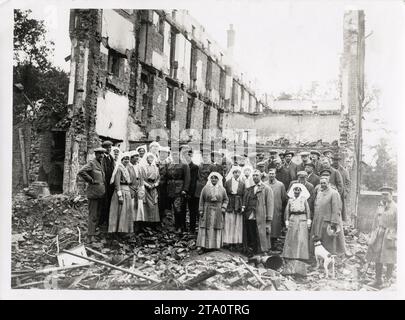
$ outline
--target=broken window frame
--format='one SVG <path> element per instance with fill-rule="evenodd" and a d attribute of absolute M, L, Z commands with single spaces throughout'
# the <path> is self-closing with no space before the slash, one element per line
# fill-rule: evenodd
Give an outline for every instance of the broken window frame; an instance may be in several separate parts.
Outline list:
<path fill-rule="evenodd" d="M 123 55 L 117 51 L 111 48 L 109 48 L 108 55 L 108 73 L 113 76 L 119 78 L 121 78 L 123 75 L 121 71 L 123 67 L 124 62 L 125 63 L 123 59 L 126 59 L 126 56 Z"/>

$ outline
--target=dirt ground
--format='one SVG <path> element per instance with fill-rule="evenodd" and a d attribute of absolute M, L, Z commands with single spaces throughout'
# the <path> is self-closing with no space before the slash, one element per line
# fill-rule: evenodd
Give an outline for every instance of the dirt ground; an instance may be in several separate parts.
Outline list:
<path fill-rule="evenodd" d="M 113 239 L 102 234 L 92 244 L 83 243 L 87 231 L 87 199 L 81 196 L 69 197 L 62 195 L 54 195 L 39 199 L 30 198 L 24 194 L 18 194 L 13 199 L 12 230 L 12 288 L 66 289 L 153 290 L 272 290 L 287 291 L 302 290 L 317 291 L 321 290 L 370 291 L 376 290 L 366 284 L 373 280 L 374 265 L 368 267 L 364 258 L 367 248 L 367 236 L 349 228 L 345 230 L 348 255 L 336 259 L 336 279 L 326 278 L 323 270 L 318 268 L 313 264 L 307 266 L 307 277 L 303 278 L 284 274 L 283 266 L 276 270 L 268 268 L 262 263 L 250 263 L 246 257 L 238 253 L 223 249 L 202 254 L 197 251 L 195 234 L 175 234 L 173 226 L 173 217 L 169 214 L 164 226 L 159 230 L 145 229 L 142 233 L 120 239 Z M 122 268 L 118 270 L 98 263 L 81 260 L 80 264 L 90 263 L 74 269 L 54 270 L 59 267 L 57 256 L 65 249 L 70 250 L 79 245 L 79 229 L 81 237 L 80 242 L 85 245 L 88 257 Z M 395 290 L 395 283 L 387 286 L 382 290 Z M 282 250 L 282 241 L 277 247 Z"/>

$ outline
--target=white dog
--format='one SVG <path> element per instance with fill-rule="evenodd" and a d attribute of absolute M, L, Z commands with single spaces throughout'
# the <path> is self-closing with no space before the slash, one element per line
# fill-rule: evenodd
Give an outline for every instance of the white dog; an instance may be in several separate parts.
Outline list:
<path fill-rule="evenodd" d="M 333 280 L 335 277 L 335 255 L 331 255 L 325 248 L 322 244 L 321 241 L 316 241 L 314 244 L 315 250 L 314 248 L 315 253 L 316 263 L 317 263 L 316 267 L 319 268 L 320 264 L 320 260 L 323 260 L 323 265 L 325 272 L 326 278 L 330 277 L 329 276 L 328 268 L 331 263 L 332 265 L 332 274 Z"/>

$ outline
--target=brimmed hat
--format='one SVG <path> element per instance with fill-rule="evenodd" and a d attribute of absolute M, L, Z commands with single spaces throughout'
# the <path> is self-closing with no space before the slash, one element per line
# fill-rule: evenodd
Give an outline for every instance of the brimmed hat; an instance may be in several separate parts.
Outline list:
<path fill-rule="evenodd" d="M 101 147 L 96 148 L 94 149 L 94 153 L 103 153 L 107 152 L 107 150 Z"/>
<path fill-rule="evenodd" d="M 308 156 L 311 154 L 307 151 L 302 151 L 302 153 L 301 151 L 299 155 L 302 156 Z"/>
<path fill-rule="evenodd" d="M 327 153 L 333 153 L 333 151 L 329 149 L 325 150 L 321 153 L 324 155 Z"/>
<path fill-rule="evenodd" d="M 342 158 L 343 157 L 339 154 L 334 154 L 332 157 L 332 159 L 337 160 L 341 160 Z"/>
<path fill-rule="evenodd" d="M 272 149 L 268 151 L 270 152 L 268 153 L 273 154 L 278 154 L 278 151 L 273 149 Z"/>
<path fill-rule="evenodd" d="M 297 172 L 297 177 L 303 176 L 306 177 L 308 176 L 308 173 L 305 171 L 301 171 Z"/>
<path fill-rule="evenodd" d="M 319 158 L 321 155 L 321 153 L 319 151 L 315 150 L 311 150 L 310 153 L 310 154 L 314 154 L 318 156 Z"/>
<path fill-rule="evenodd" d="M 322 169 L 320 172 L 320 176 L 324 175 L 324 173 L 327 173 L 325 172 L 329 173 L 330 176 L 332 173 L 333 172 L 329 169 Z"/>
<path fill-rule="evenodd" d="M 111 141 L 107 140 L 103 142 L 102 143 L 102 147 L 109 147 L 113 145 L 113 143 Z"/>
<path fill-rule="evenodd" d="M 310 162 L 309 163 L 305 163 L 304 166 L 305 167 L 306 166 L 310 166 L 315 169 L 316 168 L 314 163 Z"/>
<path fill-rule="evenodd" d="M 290 151 L 285 151 L 284 154 L 284 156 L 289 155 L 295 156 L 294 155 L 296 154 L 294 152 Z"/>
<path fill-rule="evenodd" d="M 265 162 L 263 161 L 257 163 L 257 167 L 261 166 L 265 166 Z"/>

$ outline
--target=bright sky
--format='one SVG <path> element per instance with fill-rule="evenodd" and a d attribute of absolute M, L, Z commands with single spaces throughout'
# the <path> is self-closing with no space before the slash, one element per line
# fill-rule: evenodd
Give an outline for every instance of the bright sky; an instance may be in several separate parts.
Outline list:
<path fill-rule="evenodd" d="M 367 146 L 375 144 L 381 135 L 381 131 L 377 130 L 380 126 L 371 120 L 377 116 L 388 129 L 396 131 L 400 125 L 400 118 L 397 111 L 402 108 L 403 102 L 400 94 L 404 79 L 402 75 L 404 51 L 403 44 L 404 16 L 404 6 L 402 1 L 356 1 L 354 6 L 352 1 L 224 1 L 210 2 L 210 5 L 193 2 L 185 8 L 198 20 L 219 44 L 226 48 L 226 34 L 229 24 L 233 24 L 236 32 L 235 59 L 241 67 L 249 72 L 251 78 L 257 78 L 263 91 L 277 95 L 281 92 L 297 91 L 301 87 L 308 87 L 313 80 L 323 85 L 338 78 L 339 70 L 339 57 L 342 51 L 343 36 L 342 31 L 343 12 L 347 9 L 364 9 L 366 18 L 366 34 L 373 33 L 366 39 L 366 80 L 370 87 L 378 87 L 381 91 L 379 111 L 367 117 L 364 126 L 368 130 L 364 137 L 365 153 L 367 153 Z M 35 17 L 45 19 L 49 29 L 49 37 L 56 42 L 54 62 L 68 72 L 69 64 L 63 59 L 70 54 L 70 43 L 68 31 L 69 21 L 69 10 L 51 5 L 46 5 L 33 9 Z M 387 135 L 392 145 L 397 145 L 396 135 L 383 133 Z"/>

